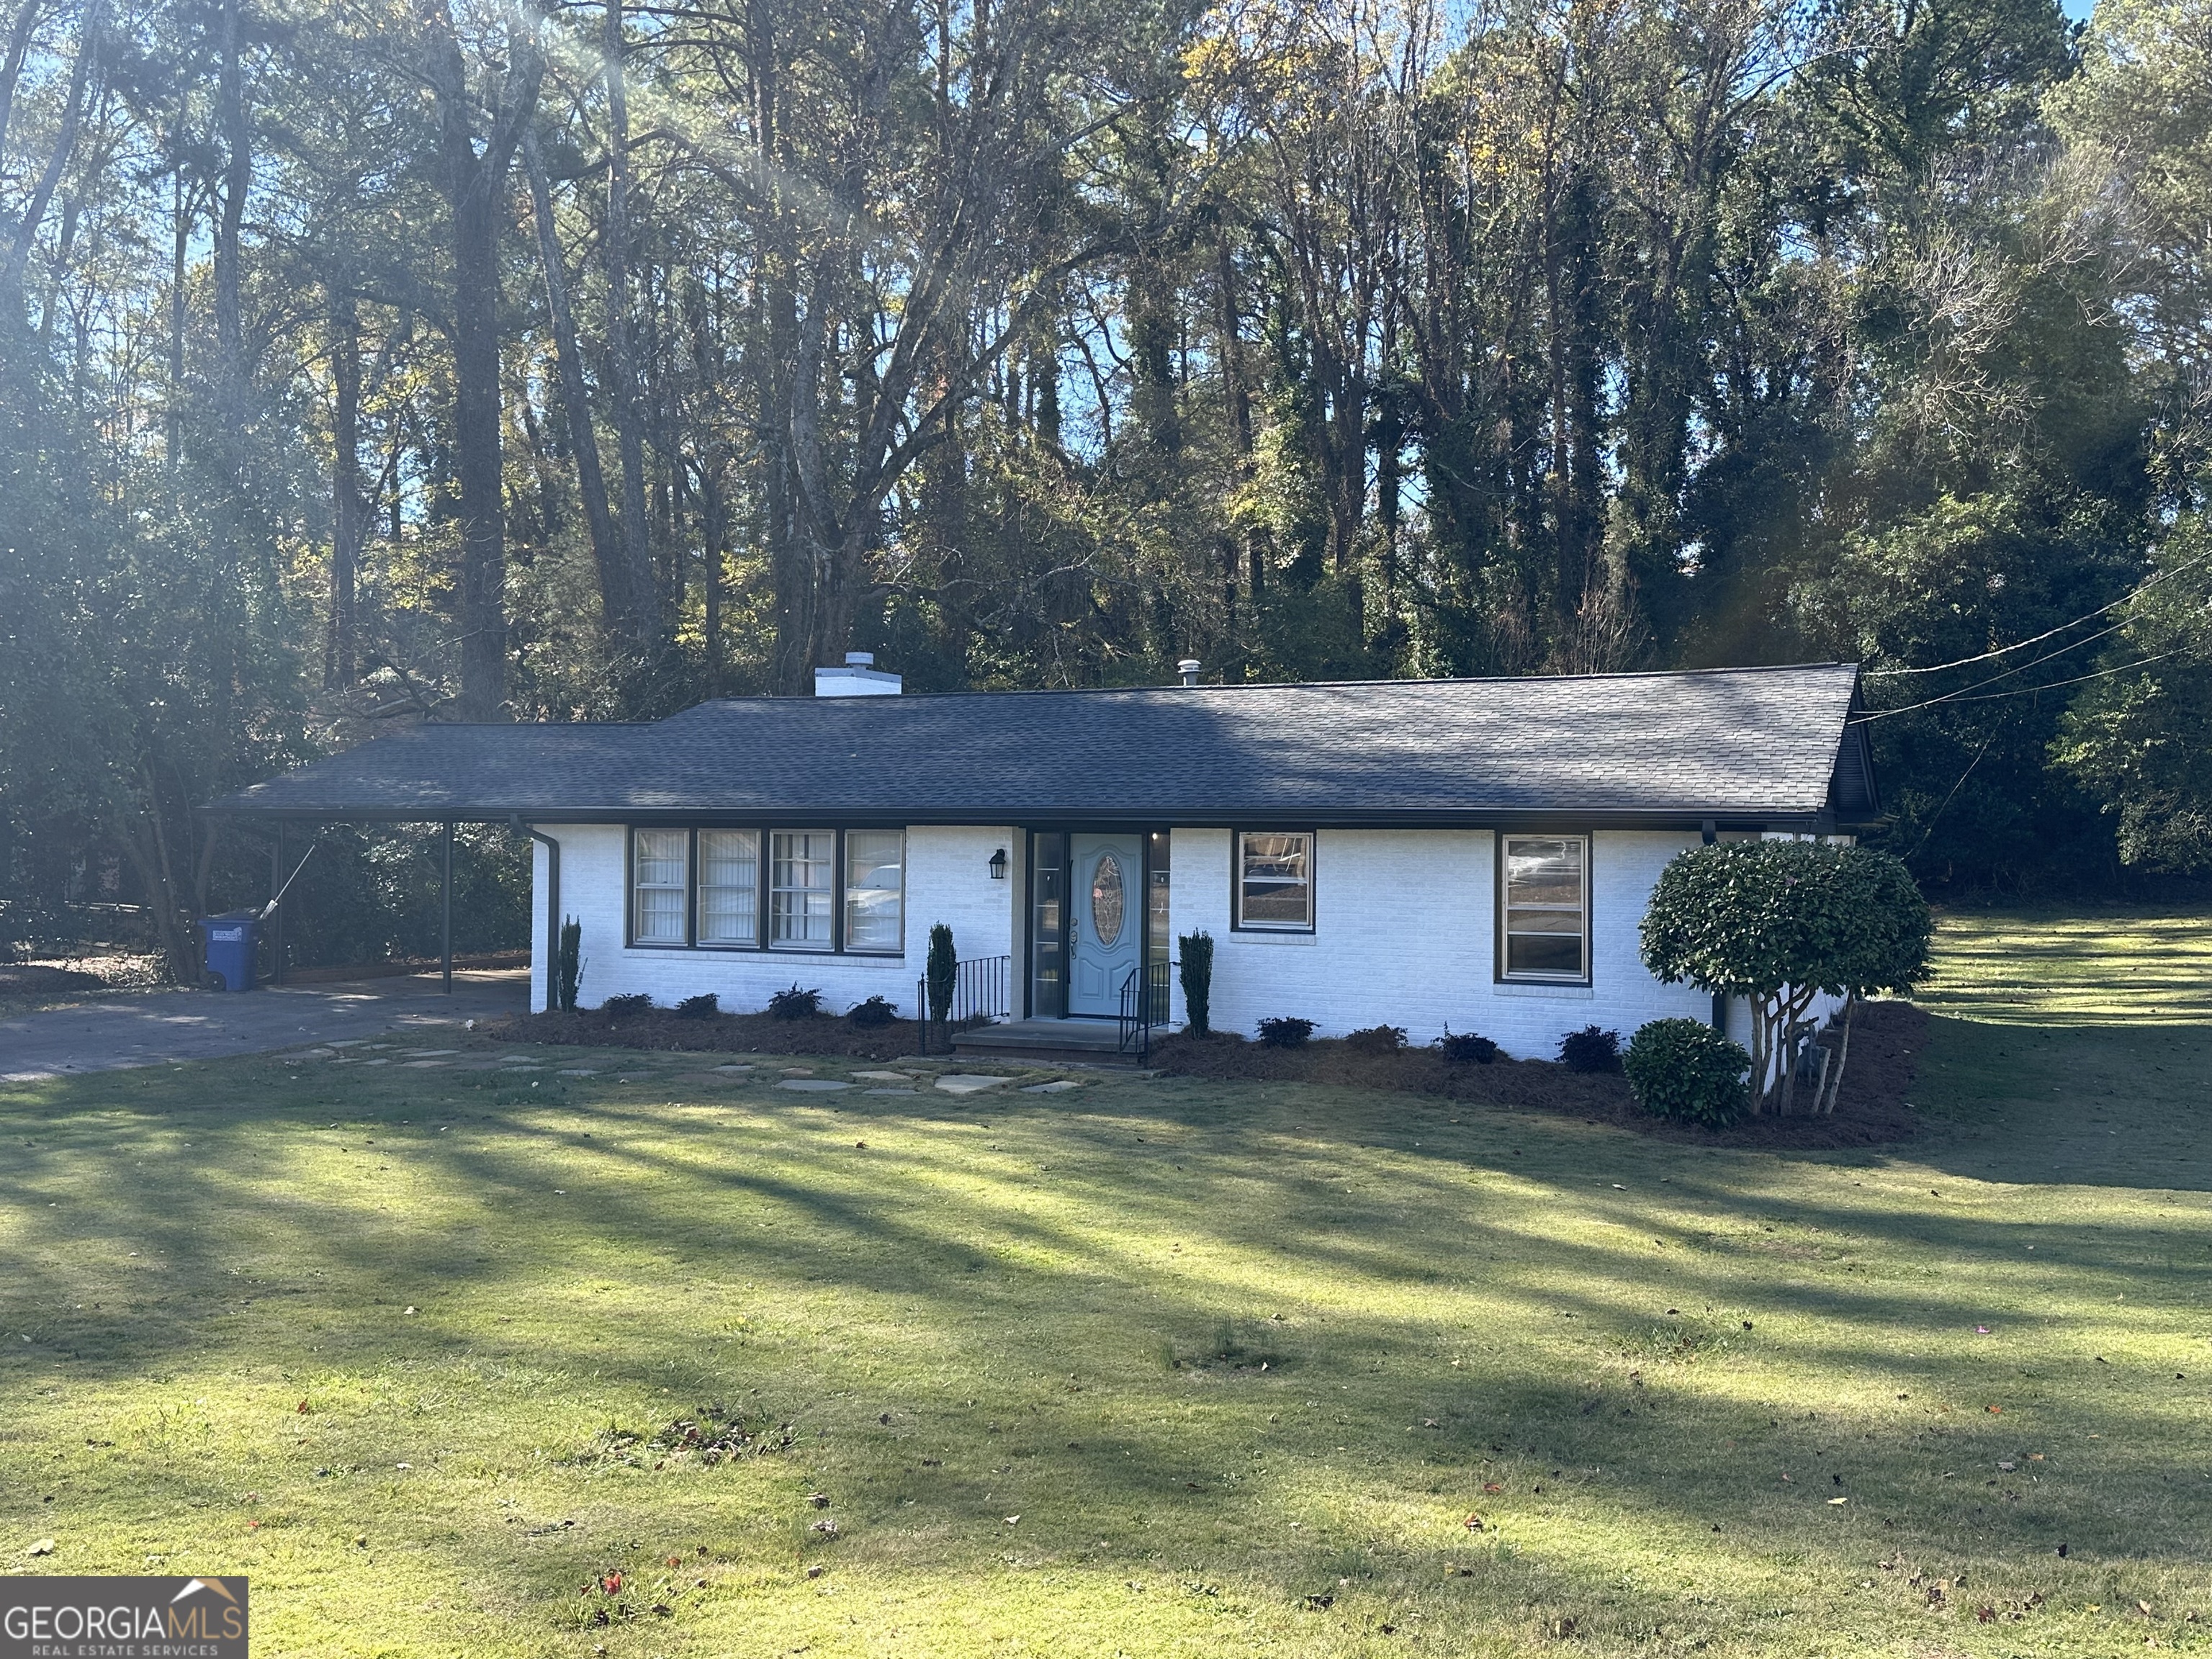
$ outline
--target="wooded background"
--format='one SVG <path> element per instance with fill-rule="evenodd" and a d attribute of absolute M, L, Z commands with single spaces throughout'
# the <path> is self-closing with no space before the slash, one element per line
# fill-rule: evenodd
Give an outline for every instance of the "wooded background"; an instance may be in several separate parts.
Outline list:
<path fill-rule="evenodd" d="M 812 665 L 871 648 L 914 690 L 1158 683 L 1186 655 L 1224 680 L 1559 672 L 1838 658 L 1864 662 L 1898 851 L 1934 886 L 2098 888 L 2212 866 L 2206 353 L 2212 349 L 2212 12 L 2203 1 L 2111 0 L 2081 29 L 2046 0 L 5 0 L 0 71 L 0 939 L 81 937 L 112 902 L 185 963 L 185 917 L 266 891 L 263 844 L 192 810 L 225 790 L 405 720 L 653 718 L 713 695 L 806 692 Z M 314 877 L 321 954 L 420 948 L 435 886 L 415 833 L 344 831 Z M 513 933 L 518 867 L 501 831 L 472 832 L 465 947 Z"/>

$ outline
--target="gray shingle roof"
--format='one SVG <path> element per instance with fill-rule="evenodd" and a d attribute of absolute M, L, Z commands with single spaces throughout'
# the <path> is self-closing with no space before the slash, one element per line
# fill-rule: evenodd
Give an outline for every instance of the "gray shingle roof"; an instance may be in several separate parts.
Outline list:
<path fill-rule="evenodd" d="M 253 786 L 214 805 L 221 811 L 327 817 L 495 818 L 516 814 L 543 822 L 725 816 L 791 822 L 1221 823 L 1234 821 L 1480 823 L 1580 817 L 1613 822 L 1809 819 L 1835 807 L 1847 823 L 1875 811 L 1862 736 L 1846 724 L 1858 678 L 1854 665 L 1830 665 L 1606 676 L 935 695 L 864 698 L 743 698 L 706 702 L 654 725 L 421 726 Z"/>

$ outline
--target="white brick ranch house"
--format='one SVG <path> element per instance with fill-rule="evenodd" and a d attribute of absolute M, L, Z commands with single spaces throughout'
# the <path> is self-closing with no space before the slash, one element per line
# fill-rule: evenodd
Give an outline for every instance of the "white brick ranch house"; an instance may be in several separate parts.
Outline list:
<path fill-rule="evenodd" d="M 858 665 L 820 672 L 816 698 L 725 698 L 648 725 L 420 726 L 250 787 L 218 810 L 295 821 L 360 818 L 512 822 L 536 836 L 532 1006 L 545 1006 L 553 927 L 565 916 L 581 922 L 583 1006 L 637 992 L 664 1004 L 706 991 L 742 1012 L 793 983 L 819 988 L 833 1012 L 877 994 L 913 1015 L 931 924 L 947 922 L 970 972 L 962 1008 L 1012 1022 L 997 1037 L 1030 1047 L 1102 1047 L 1134 1006 L 1166 1025 L 1186 1017 L 1171 963 L 1182 935 L 1213 937 L 1212 1024 L 1249 1035 L 1265 1016 L 1310 1018 L 1324 1036 L 1389 1023 L 1422 1043 L 1447 1029 L 1486 1034 L 1516 1056 L 1550 1056 L 1566 1031 L 1595 1023 L 1626 1032 L 1658 1016 L 1712 1017 L 1710 997 L 1655 981 L 1638 960 L 1638 925 L 1661 868 L 1685 848 L 1735 836 L 1849 836 L 1880 814 L 1851 664 L 1556 678 L 899 695 L 897 678 Z"/>

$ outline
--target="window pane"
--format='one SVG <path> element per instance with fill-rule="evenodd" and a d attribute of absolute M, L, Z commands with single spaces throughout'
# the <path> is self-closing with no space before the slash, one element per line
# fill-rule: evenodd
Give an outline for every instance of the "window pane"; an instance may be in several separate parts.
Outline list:
<path fill-rule="evenodd" d="M 1507 927 L 1510 933 L 1535 933 L 1568 934 L 1579 937 L 1582 932 L 1582 920 L 1578 910 L 1549 909 L 1512 909 L 1508 912 Z"/>
<path fill-rule="evenodd" d="M 1572 934 L 1509 934 L 1507 941 L 1507 973 L 1511 974 L 1536 974 L 1579 977 L 1583 972 L 1583 940 L 1578 932 Z"/>
<path fill-rule="evenodd" d="M 759 856 L 758 832 L 749 830 L 702 830 L 699 836 L 698 943 L 704 945 L 754 945 L 757 943 Z"/>
<path fill-rule="evenodd" d="M 828 831 L 777 833 L 772 836 L 771 945 L 829 949 L 832 944 L 835 893 L 835 834 Z"/>
<path fill-rule="evenodd" d="M 1507 901 L 1513 904 L 1559 904 L 1580 908 L 1582 902 L 1582 843 L 1577 840 L 1553 839 L 1511 840 L 1507 845 Z"/>
<path fill-rule="evenodd" d="M 633 935 L 637 943 L 683 945 L 685 939 L 684 915 L 688 835 L 683 830 L 638 830 L 634 836 L 635 884 Z"/>
<path fill-rule="evenodd" d="M 846 837 L 848 866 L 846 943 L 848 950 L 897 951 L 902 948 L 902 835 L 897 831 L 850 831 Z"/>
<path fill-rule="evenodd" d="M 1310 925 L 1310 836 L 1304 833 L 1248 833 L 1241 837 L 1240 919 L 1246 925 L 1304 927 Z"/>

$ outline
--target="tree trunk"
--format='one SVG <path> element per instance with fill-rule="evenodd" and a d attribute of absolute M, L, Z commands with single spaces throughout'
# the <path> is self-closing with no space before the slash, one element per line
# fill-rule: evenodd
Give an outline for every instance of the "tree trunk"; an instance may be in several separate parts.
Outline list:
<path fill-rule="evenodd" d="M 80 38 L 67 93 L 61 125 L 46 162 L 21 210 L 11 240 L 0 260 L 0 325 L 12 330 L 22 324 L 22 286 L 29 257 L 46 212 L 74 148 L 82 118 L 85 92 L 104 17 L 103 0 L 89 0 L 80 27 Z"/>
<path fill-rule="evenodd" d="M 571 449 L 575 459 L 579 492 L 593 551 L 602 602 L 602 623 L 609 636 L 632 646 L 641 642 L 633 573 L 612 520 L 555 224 L 550 185 L 534 136 L 526 132 L 521 144 L 555 342 L 560 392 Z"/>
<path fill-rule="evenodd" d="M 455 362 L 454 436 L 461 534 L 461 690 L 457 711 L 464 720 L 487 721 L 498 718 L 505 699 L 506 641 L 502 436 L 497 295 L 500 273 L 496 246 L 498 222 L 489 177 L 479 168 L 474 184 L 453 202 Z"/>
<path fill-rule="evenodd" d="M 329 641 L 324 680 L 327 690 L 349 687 L 356 682 L 357 653 L 356 592 L 359 554 L 363 542 L 365 510 L 359 460 L 361 386 L 359 320 L 355 295 L 341 285 L 331 296 L 333 396 L 333 536 L 331 570 Z"/>
<path fill-rule="evenodd" d="M 526 10 L 507 32 L 507 58 L 489 131 L 478 134 L 477 107 L 447 0 L 416 0 L 417 15 L 428 34 L 424 71 L 435 97 L 439 123 L 440 185 L 449 205 L 453 266 L 454 447 L 461 533 L 460 690 L 455 709 L 463 720 L 486 721 L 498 718 L 505 702 L 506 629 L 498 244 L 508 169 L 515 146 L 537 104 L 544 64 L 537 40 L 538 15 Z"/>
<path fill-rule="evenodd" d="M 219 117 L 225 149 L 222 190 L 214 247 L 215 293 L 217 353 L 216 380 L 218 441 L 230 450 L 228 471 L 236 477 L 243 454 L 243 431 L 247 419 L 246 374 L 241 312 L 242 222 L 252 181 L 250 117 L 244 90 L 238 0 L 222 0 L 218 30 L 221 60 L 217 79 Z"/>
<path fill-rule="evenodd" d="M 1820 1115 L 1832 1115 L 1835 1109 L 1848 1057 L 1853 1022 L 1858 999 L 1856 993 L 1847 993 L 1844 1004 L 1844 1016 L 1840 1042 L 1832 1067 L 1823 1102 L 1816 1103 Z"/>
<path fill-rule="evenodd" d="M 643 454 L 645 419 L 640 399 L 639 374 L 630 340 L 629 186 L 623 0 L 605 0 L 602 52 L 608 106 L 609 143 L 606 219 L 603 249 L 607 293 L 606 332 L 611 398 L 621 464 L 623 509 L 620 526 L 641 643 L 660 631 L 650 550 L 650 519 L 646 497 Z"/>

